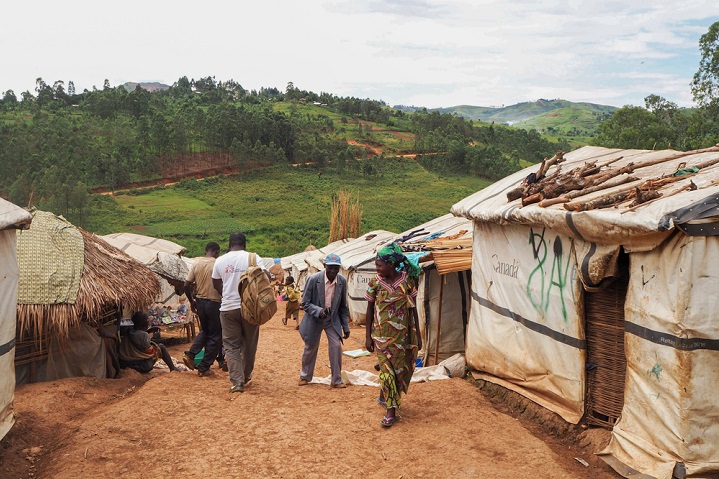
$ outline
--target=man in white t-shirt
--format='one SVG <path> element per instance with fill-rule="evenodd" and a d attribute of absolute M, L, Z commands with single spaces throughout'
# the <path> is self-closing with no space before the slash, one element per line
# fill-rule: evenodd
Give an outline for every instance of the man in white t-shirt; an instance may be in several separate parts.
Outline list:
<path fill-rule="evenodd" d="M 243 392 L 251 381 L 259 335 L 259 326 L 250 324 L 243 319 L 241 311 L 241 299 L 238 289 L 240 276 L 249 266 L 250 253 L 245 251 L 246 243 L 246 236 L 240 232 L 235 232 L 230 235 L 228 252 L 217 259 L 212 272 L 212 280 L 214 288 L 221 294 L 222 298 L 220 309 L 220 320 L 222 328 L 222 336 L 230 378 L 232 385 L 230 392 Z M 256 254 L 256 264 L 262 268 L 262 259 Z"/>

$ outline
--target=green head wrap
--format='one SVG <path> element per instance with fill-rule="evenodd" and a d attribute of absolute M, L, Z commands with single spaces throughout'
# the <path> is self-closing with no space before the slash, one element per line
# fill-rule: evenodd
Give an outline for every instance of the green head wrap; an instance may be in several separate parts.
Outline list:
<path fill-rule="evenodd" d="M 396 243 L 392 243 L 386 246 L 385 246 L 379 250 L 376 256 L 376 259 L 390 263 L 395 265 L 396 269 L 400 271 L 404 271 L 412 278 L 418 278 L 421 272 L 421 268 L 417 265 L 413 264 L 402 252 L 400 246 Z"/>

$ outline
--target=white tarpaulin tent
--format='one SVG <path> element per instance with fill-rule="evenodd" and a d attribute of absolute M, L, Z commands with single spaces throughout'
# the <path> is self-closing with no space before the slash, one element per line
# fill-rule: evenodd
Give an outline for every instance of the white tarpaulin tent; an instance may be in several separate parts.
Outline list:
<path fill-rule="evenodd" d="M 324 260 L 328 254 L 335 252 L 340 248 L 354 239 L 355 238 L 348 238 L 346 239 L 338 240 L 320 248 L 310 252 L 304 259 L 308 266 L 308 274 L 311 275 L 320 270 L 324 269 Z"/>
<path fill-rule="evenodd" d="M 167 240 L 131 233 L 115 233 L 99 237 L 145 265 L 160 277 L 161 292 L 156 302 L 164 304 L 176 303 L 179 299 L 176 293 L 176 287 L 181 289 L 194 260 L 182 256 L 186 251 L 185 247 Z"/>
<path fill-rule="evenodd" d="M 308 265 L 304 259 L 310 254 L 314 252 L 314 250 L 305 251 L 281 258 L 280 263 L 282 268 L 285 272 L 285 279 L 288 275 L 293 277 L 297 286 L 302 290 L 304 290 L 304 286 L 306 282 L 308 274 Z"/>
<path fill-rule="evenodd" d="M 0 440 L 7 434 L 14 422 L 13 408 L 15 384 L 15 368 L 14 363 L 16 331 L 17 291 L 19 274 L 17 261 L 15 229 L 23 229 L 28 228 L 32 220 L 32 215 L 27 211 L 11 203 L 0 198 L 0 263 L 3 267 L 0 271 Z"/>
<path fill-rule="evenodd" d="M 466 219 L 446 214 L 410 229 L 391 239 L 397 241 L 405 252 L 430 252 L 431 254 L 421 259 L 420 265 L 422 269 L 418 287 L 417 309 L 423 337 L 423 357 L 426 365 L 436 364 L 458 353 L 465 353 L 465 333 L 471 306 L 470 290 L 471 278 L 468 265 L 465 269 L 456 269 L 445 274 L 440 274 L 433 258 L 435 249 L 455 248 L 454 244 L 465 238 L 464 243 L 471 244 L 472 232 L 472 222 Z"/>
<path fill-rule="evenodd" d="M 417 304 L 424 349 L 422 355 L 429 364 L 435 364 L 455 354 L 464 352 L 465 328 L 471 304 L 469 293 L 470 278 L 467 270 L 456 270 L 449 274 L 439 275 L 432 258 L 429 254 L 421 263 L 422 273 L 419 280 Z M 335 250 L 342 260 L 342 272 L 348 279 L 349 304 L 351 319 L 357 324 L 365 324 L 367 303 L 364 298 L 369 280 L 376 275 L 374 261 L 377 250 L 392 241 L 398 241 L 405 252 L 431 252 L 433 248 L 446 248 L 455 246 L 442 246 L 444 240 L 451 238 L 456 241 L 463 238 L 471 242 L 472 222 L 464 218 L 458 218 L 451 214 L 446 214 L 398 234 L 382 231 L 375 231 L 348 243 Z"/>
<path fill-rule="evenodd" d="M 625 477 L 710 477 L 719 474 L 719 398 L 714 389 L 719 376 L 719 302 L 715 301 L 719 271 L 719 147 L 694 152 L 625 150 L 585 147 L 564 155 L 561 177 L 551 168 L 545 172 L 555 186 L 565 185 L 570 172 L 590 171 L 584 180 L 618 175 L 593 189 L 566 190 L 557 198 L 570 203 L 541 206 L 535 201 L 556 198 L 541 192 L 538 197 L 509 200 L 507 194 L 521 186 L 527 192 L 540 168 L 533 166 L 508 177 L 452 206 L 452 213 L 474 220 L 472 279 L 473 304 L 468 331 L 467 362 L 487 379 L 517 391 L 574 423 L 581 419 L 613 426 L 611 442 L 600 455 Z M 649 200 L 635 206 L 630 202 L 639 195 Z"/>

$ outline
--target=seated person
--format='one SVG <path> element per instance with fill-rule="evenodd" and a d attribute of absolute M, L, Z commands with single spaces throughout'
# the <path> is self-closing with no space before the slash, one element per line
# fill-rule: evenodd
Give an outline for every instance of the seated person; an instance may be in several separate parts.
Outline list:
<path fill-rule="evenodd" d="M 121 336 L 119 351 L 120 366 L 123 368 L 131 368 L 143 373 L 151 371 L 156 361 L 161 357 L 171 371 L 175 371 L 180 370 L 175 367 L 171 357 L 165 346 L 152 341 L 149 333 L 154 332 L 159 328 L 156 327 L 148 329 L 149 322 L 147 313 L 138 311 L 132 315 L 133 329 L 129 331 L 126 335 Z"/>

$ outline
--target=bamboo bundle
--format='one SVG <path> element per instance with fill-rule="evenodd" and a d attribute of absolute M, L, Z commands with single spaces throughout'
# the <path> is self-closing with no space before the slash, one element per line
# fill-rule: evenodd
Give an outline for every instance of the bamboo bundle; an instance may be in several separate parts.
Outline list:
<path fill-rule="evenodd" d="M 472 257 L 472 248 L 466 248 L 462 249 L 434 250 L 432 254 L 438 273 L 442 275 L 453 272 L 469 270 L 471 269 Z"/>
<path fill-rule="evenodd" d="M 70 328 L 77 327 L 82 322 L 95 324 L 107 309 L 118 308 L 122 305 L 132 310 L 145 310 L 160 292 L 160 286 L 155 274 L 146 267 L 120 250 L 110 245 L 96 236 L 78 228 L 84 239 L 84 262 L 79 289 L 75 304 L 21 304 L 17 305 L 18 334 L 39 338 L 46 338 L 50 336 L 66 337 Z"/>
<path fill-rule="evenodd" d="M 333 197 L 333 201 L 330 216 L 330 233 L 329 242 L 335 241 L 348 238 L 355 238 L 360 236 L 360 228 L 362 216 L 362 209 L 358 198 L 354 198 L 347 192 L 341 190 Z"/>
<path fill-rule="evenodd" d="M 466 237 L 454 238 L 449 238 L 445 239 L 439 238 L 428 241 L 425 244 L 426 249 L 434 251 L 436 250 L 443 249 L 472 248 L 472 239 L 471 235 Z"/>

